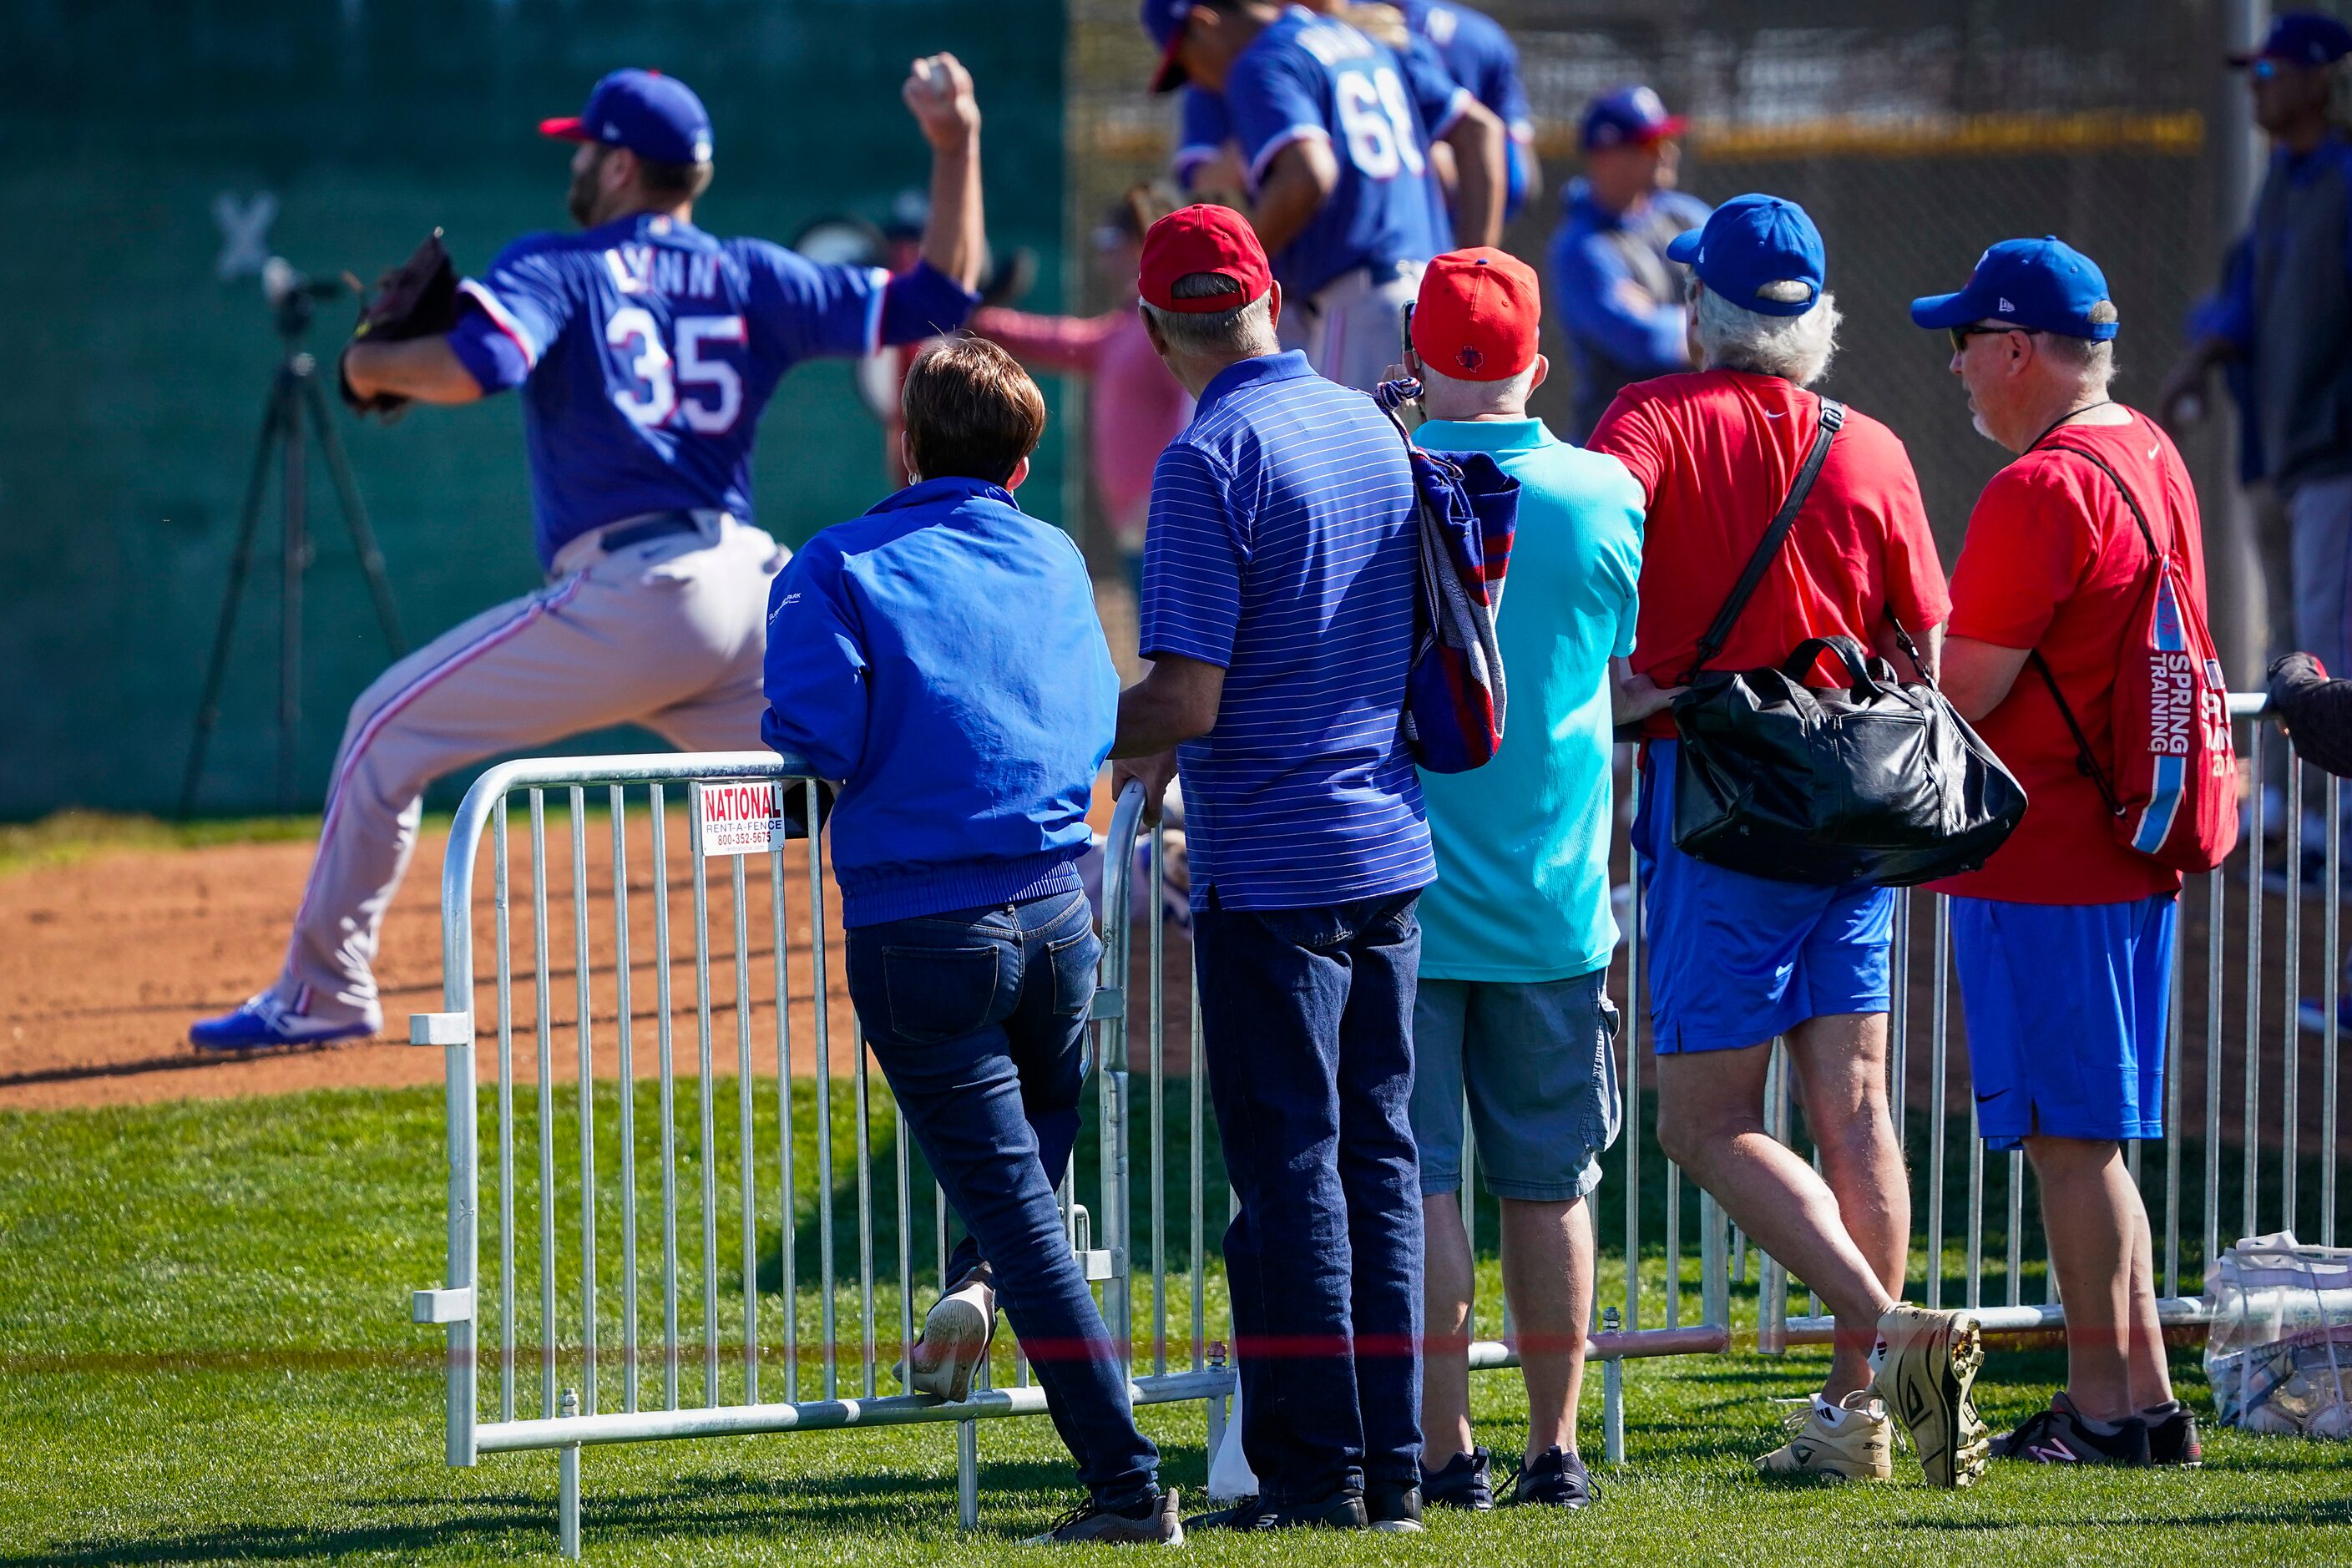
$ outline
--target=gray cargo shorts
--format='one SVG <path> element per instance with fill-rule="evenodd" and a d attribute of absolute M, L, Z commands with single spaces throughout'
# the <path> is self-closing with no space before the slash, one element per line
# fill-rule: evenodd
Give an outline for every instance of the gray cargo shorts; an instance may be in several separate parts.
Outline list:
<path fill-rule="evenodd" d="M 1606 995 L 1606 970 L 1563 980 L 1530 984 L 1421 979 L 1414 1011 L 1414 1082 L 1410 1110 L 1424 1197 L 1451 1194 L 1462 1188 L 1465 1100 L 1476 1140 L 1476 1161 L 1486 1189 L 1499 1197 L 1529 1202 L 1566 1202 L 1587 1196 L 1601 1181 L 1600 1154 L 1614 1142 L 1622 1125 L 1622 1096 L 1613 1044 L 1619 1026 L 1619 1011 Z"/>

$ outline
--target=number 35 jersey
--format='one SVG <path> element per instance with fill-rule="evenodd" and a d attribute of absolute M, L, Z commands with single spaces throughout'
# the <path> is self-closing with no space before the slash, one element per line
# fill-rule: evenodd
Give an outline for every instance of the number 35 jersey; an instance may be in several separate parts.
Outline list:
<path fill-rule="evenodd" d="M 1297 142 L 1312 138 L 1330 144 L 1339 169 L 1338 184 L 1303 232 L 1270 260 L 1287 295 L 1299 302 L 1350 269 L 1399 261 L 1423 261 L 1451 247 L 1426 155 L 1430 144 L 1448 132 L 1475 100 L 1447 74 L 1432 47 L 1415 47 L 1401 56 L 1345 24 L 1294 5 L 1250 44 L 1229 70 L 1223 94 L 1254 195 L 1280 152 Z"/>
<path fill-rule="evenodd" d="M 537 234 L 511 244 L 481 277 L 460 283 L 470 310 L 449 335 L 450 345 L 486 393 L 522 386 L 538 553 L 543 566 L 572 538 L 622 520 L 673 510 L 721 509 L 750 521 L 752 448 L 757 420 L 782 374 L 800 360 L 859 355 L 960 327 L 975 299 L 926 263 L 898 277 L 879 269 L 817 264 L 764 239 L 720 239 L 664 215 L 638 214 L 578 234 Z"/>

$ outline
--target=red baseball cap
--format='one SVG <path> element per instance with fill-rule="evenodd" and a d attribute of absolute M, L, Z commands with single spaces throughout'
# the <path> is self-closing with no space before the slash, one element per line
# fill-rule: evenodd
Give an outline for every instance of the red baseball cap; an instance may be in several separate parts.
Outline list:
<path fill-rule="evenodd" d="M 1422 279 L 1412 323 L 1412 345 L 1425 367 L 1454 379 L 1481 382 L 1501 381 L 1528 370 L 1537 357 L 1541 309 L 1538 276 L 1523 260 L 1495 247 L 1479 247 L 1440 255 L 1430 262 Z"/>
<path fill-rule="evenodd" d="M 1265 297 L 1273 282 L 1266 255 L 1248 220 L 1234 208 L 1198 203 L 1177 210 L 1154 223 L 1145 236 L 1141 253 L 1139 285 L 1141 299 L 1160 309 L 1184 314 L 1226 311 Z M 1177 279 L 1202 272 L 1229 277 L 1241 287 L 1240 300 L 1227 293 L 1180 300 L 1173 291 Z"/>

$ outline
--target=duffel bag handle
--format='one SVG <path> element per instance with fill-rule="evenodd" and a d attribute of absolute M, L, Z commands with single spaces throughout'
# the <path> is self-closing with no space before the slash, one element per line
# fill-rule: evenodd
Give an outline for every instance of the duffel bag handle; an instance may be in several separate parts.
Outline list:
<path fill-rule="evenodd" d="M 1866 652 L 1855 639 L 1843 635 L 1811 637 L 1798 646 L 1780 668 L 1782 675 L 1801 685 L 1822 654 L 1832 654 L 1844 666 L 1851 679 L 1851 694 L 1858 703 L 1884 695 L 1884 689 L 1869 669 Z"/>

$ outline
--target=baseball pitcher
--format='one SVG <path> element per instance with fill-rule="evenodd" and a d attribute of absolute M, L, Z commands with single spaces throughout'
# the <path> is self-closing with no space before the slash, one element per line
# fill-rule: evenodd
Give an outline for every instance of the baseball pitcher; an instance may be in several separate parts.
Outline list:
<path fill-rule="evenodd" d="M 344 351 L 342 389 L 355 405 L 392 412 L 407 402 L 461 404 L 518 387 L 523 399 L 542 589 L 468 620 L 388 669 L 353 705 L 328 791 L 321 840 L 278 980 L 242 1006 L 191 1028 L 197 1047 L 236 1050 L 373 1035 L 383 1014 L 372 970 L 383 917 L 415 843 L 423 789 L 437 776 L 496 754 L 621 722 L 640 722 L 687 751 L 759 746 L 767 590 L 786 552 L 751 521 L 751 460 L 756 421 L 785 371 L 813 356 L 853 357 L 959 327 L 973 306 L 983 249 L 977 107 L 969 73 L 951 55 L 917 60 L 901 94 L 933 151 L 930 216 L 918 263 L 902 274 L 813 263 L 765 239 L 721 239 L 695 226 L 691 209 L 712 176 L 710 123 L 699 99 L 676 78 L 621 69 L 597 83 L 580 116 L 543 121 L 542 133 L 575 142 L 568 205 L 582 232 L 534 235 L 511 244 L 482 276 L 457 283 L 455 324 L 426 335 L 363 331 Z"/>

